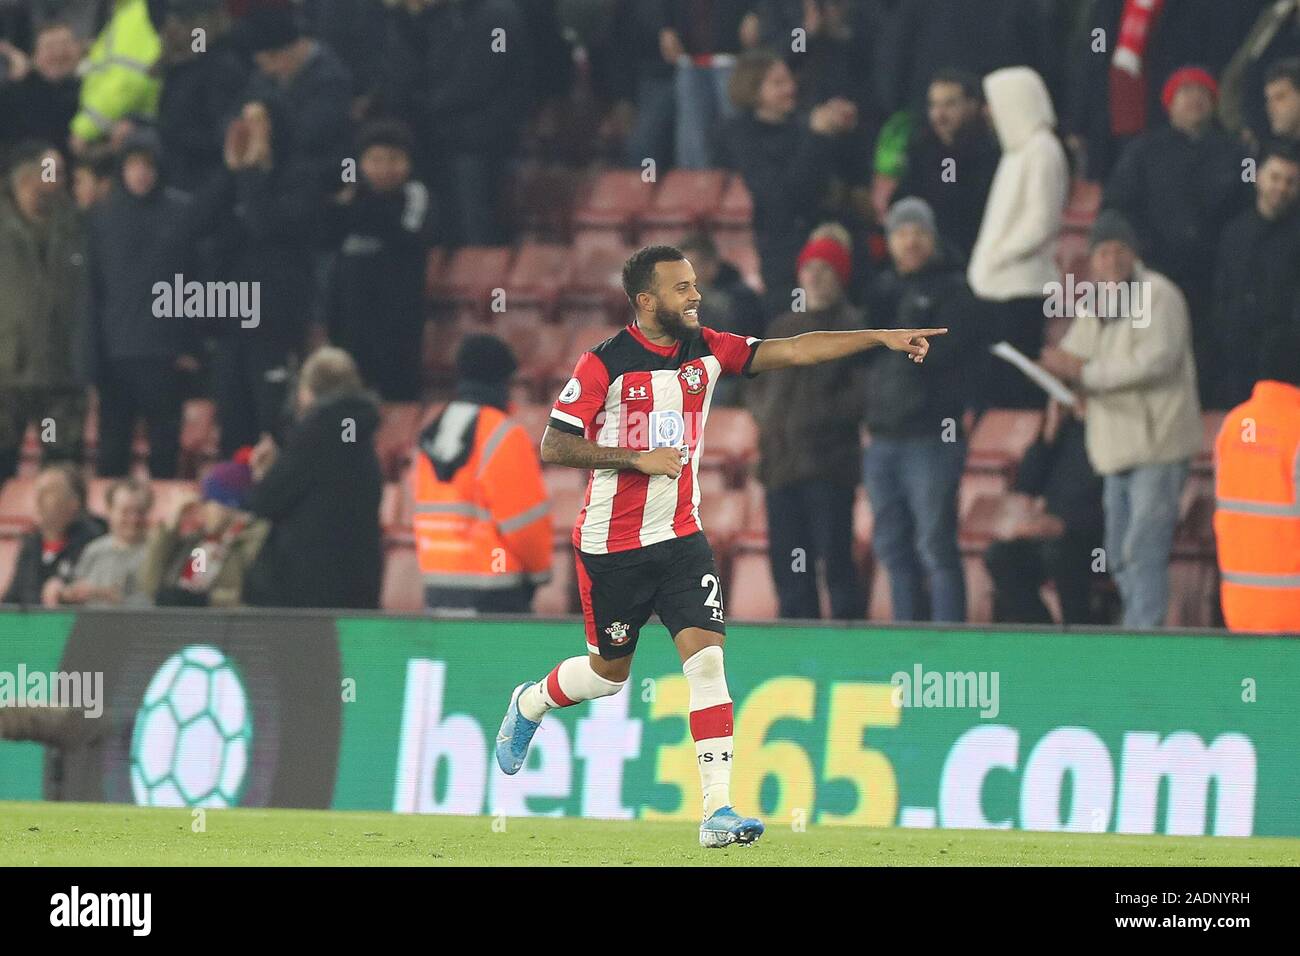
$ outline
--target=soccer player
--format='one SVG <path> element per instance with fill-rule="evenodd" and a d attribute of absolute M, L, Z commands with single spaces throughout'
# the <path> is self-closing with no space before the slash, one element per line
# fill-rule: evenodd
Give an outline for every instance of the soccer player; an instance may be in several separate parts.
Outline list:
<path fill-rule="evenodd" d="M 656 612 L 674 640 L 689 688 L 689 726 L 695 742 L 703 795 L 700 843 L 706 847 L 753 843 L 765 830 L 761 821 L 734 812 L 729 793 L 733 751 L 733 709 L 724 674 L 725 617 L 719 574 L 700 522 L 698 473 L 701 438 L 715 385 L 722 375 L 753 375 L 766 370 L 821 363 L 882 345 L 922 362 L 930 346 L 926 337 L 945 333 L 946 329 L 818 331 L 767 341 L 714 331 L 699 324 L 701 297 L 691 263 L 675 248 L 660 245 L 639 249 L 623 266 L 622 283 L 636 316 L 622 331 L 583 354 L 553 407 L 540 449 L 543 462 L 591 470 L 585 502 L 572 532 L 588 653 L 563 660 L 540 681 L 526 681 L 514 689 L 497 738 L 496 756 L 503 773 L 514 774 L 523 766 L 531 739 L 547 711 L 618 693 L 627 681 L 641 627 Z"/>

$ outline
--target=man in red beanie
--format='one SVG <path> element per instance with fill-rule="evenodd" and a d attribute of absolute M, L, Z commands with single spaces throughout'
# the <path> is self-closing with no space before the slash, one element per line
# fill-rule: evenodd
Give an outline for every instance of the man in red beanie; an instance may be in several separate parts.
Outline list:
<path fill-rule="evenodd" d="M 841 619 L 861 618 L 865 607 L 852 556 L 852 510 L 855 489 L 860 477 L 858 424 L 861 417 L 861 375 L 853 363 L 841 362 L 773 371 L 746 384 L 745 398 L 759 428 L 758 477 L 766 492 L 769 551 L 781 618 L 821 618 L 818 584 L 819 563 L 829 597 L 831 617 Z M 849 237 L 843 230 L 830 226 L 816 230 L 797 257 L 797 276 L 805 310 L 791 312 L 772 320 L 767 335 L 778 338 L 820 330 L 848 330 L 866 327 L 865 315 L 844 298 L 851 276 Z"/>
<path fill-rule="evenodd" d="M 1212 311 L 1212 279 L 1219 240 L 1226 223 L 1251 203 L 1250 187 L 1243 181 L 1243 147 L 1213 121 L 1218 92 L 1215 78 L 1202 68 L 1190 66 L 1172 72 L 1162 91 L 1162 102 L 1169 116 L 1169 125 L 1148 131 L 1128 144 L 1105 188 L 1102 207 L 1118 209 L 1133 226 L 1142 244 L 1143 262 L 1173 280 L 1184 293 L 1190 309 L 1198 371 L 1207 368 L 1211 338 L 1208 326 Z M 1212 376 L 1202 374 L 1201 381 L 1208 384 Z"/>

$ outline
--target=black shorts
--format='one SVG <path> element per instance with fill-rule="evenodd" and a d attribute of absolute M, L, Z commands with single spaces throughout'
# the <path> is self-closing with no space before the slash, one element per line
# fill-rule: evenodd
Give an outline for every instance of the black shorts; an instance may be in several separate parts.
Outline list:
<path fill-rule="evenodd" d="M 637 549 L 606 554 L 576 553 L 576 564 L 588 649 L 606 659 L 622 658 L 634 652 L 641 628 L 654 612 L 674 638 L 681 630 L 693 626 L 725 635 L 725 619 L 720 580 L 711 548 L 703 533 L 699 532 L 680 538 L 675 538 Z"/>

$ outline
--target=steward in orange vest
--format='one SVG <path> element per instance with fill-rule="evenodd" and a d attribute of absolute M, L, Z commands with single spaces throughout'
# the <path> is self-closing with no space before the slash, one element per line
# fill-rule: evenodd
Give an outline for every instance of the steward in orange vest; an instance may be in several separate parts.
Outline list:
<path fill-rule="evenodd" d="M 414 529 L 419 566 L 425 587 L 425 607 L 497 613 L 528 613 L 536 586 L 550 578 L 553 532 L 549 501 L 537 452 L 524 429 L 506 415 L 507 384 L 517 365 L 508 347 L 490 335 L 467 336 L 456 358 L 459 377 L 457 396 L 421 433 L 412 477 L 415 508 Z"/>
<path fill-rule="evenodd" d="M 1261 367 L 1265 378 L 1255 384 L 1251 399 L 1228 412 L 1215 443 L 1216 510 L 1214 522 L 1221 575 L 1221 601 L 1226 625 L 1233 631 L 1300 633 L 1300 337 L 1300 333 L 1267 335 Z"/>

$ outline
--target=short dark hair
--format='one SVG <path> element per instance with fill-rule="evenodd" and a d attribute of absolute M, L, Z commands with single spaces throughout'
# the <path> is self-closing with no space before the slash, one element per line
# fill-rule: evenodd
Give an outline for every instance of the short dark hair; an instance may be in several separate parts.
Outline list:
<path fill-rule="evenodd" d="M 1295 89 L 1300 90 L 1300 57 L 1289 57 L 1276 62 L 1269 67 L 1264 76 L 1264 86 L 1268 86 L 1279 80 L 1287 80 Z"/>
<path fill-rule="evenodd" d="M 5 170 L 7 175 L 11 175 L 23 166 L 40 163 L 47 153 L 59 151 L 52 143 L 38 139 L 23 139 L 10 148 L 5 158 Z"/>
<path fill-rule="evenodd" d="M 769 50 L 759 49 L 746 52 L 739 57 L 728 81 L 728 96 L 734 106 L 741 111 L 752 112 L 757 108 L 760 88 L 769 70 L 783 59 Z"/>
<path fill-rule="evenodd" d="M 967 98 L 983 102 L 984 98 L 982 83 L 979 77 L 970 71 L 954 68 L 941 68 L 930 77 L 930 85 L 937 83 L 953 84 L 959 87 Z"/>
<path fill-rule="evenodd" d="M 692 252 L 702 254 L 705 258 L 715 259 L 719 257 L 719 251 L 712 237 L 707 232 L 696 232 L 687 235 L 679 241 L 677 247 L 685 254 Z"/>
<path fill-rule="evenodd" d="M 117 158 L 112 149 L 107 143 L 99 142 L 92 142 L 79 154 L 74 155 L 71 165 L 72 170 L 86 169 L 98 178 L 105 178 L 113 176 L 116 172 L 117 166 Z"/>
<path fill-rule="evenodd" d="M 654 245 L 641 248 L 625 261 L 622 272 L 622 285 L 630 303 L 636 308 L 636 297 L 639 293 L 650 291 L 653 282 L 655 268 L 659 262 L 673 262 L 686 260 L 686 256 L 676 247 L 665 245 Z"/>
<path fill-rule="evenodd" d="M 358 156 L 374 145 L 394 148 L 405 152 L 409 158 L 414 153 L 414 138 L 409 126 L 400 120 L 389 118 L 385 118 L 372 121 L 361 128 L 357 136 L 357 152 Z"/>
<path fill-rule="evenodd" d="M 1300 155 L 1290 143 L 1280 140 L 1274 139 L 1264 142 L 1258 162 L 1257 168 L 1262 168 L 1269 160 L 1275 158 L 1287 162 L 1300 164 Z"/>
<path fill-rule="evenodd" d="M 1265 332 L 1261 338 L 1259 372 L 1259 379 L 1279 381 L 1300 387 L 1300 325 L 1294 322 L 1287 326 L 1274 327 Z"/>

